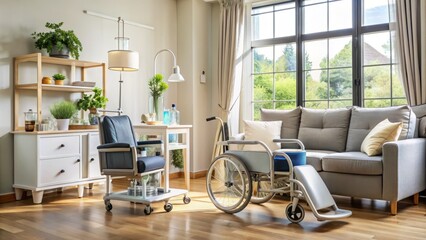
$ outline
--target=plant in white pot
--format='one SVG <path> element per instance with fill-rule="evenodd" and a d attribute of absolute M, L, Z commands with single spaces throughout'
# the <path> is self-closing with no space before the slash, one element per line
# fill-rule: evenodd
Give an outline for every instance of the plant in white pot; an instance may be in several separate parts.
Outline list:
<path fill-rule="evenodd" d="M 73 102 L 69 101 L 62 101 L 55 104 L 50 108 L 50 112 L 52 115 L 57 121 L 58 130 L 68 130 L 69 125 L 69 121 L 70 119 L 77 111 L 76 105 Z"/>

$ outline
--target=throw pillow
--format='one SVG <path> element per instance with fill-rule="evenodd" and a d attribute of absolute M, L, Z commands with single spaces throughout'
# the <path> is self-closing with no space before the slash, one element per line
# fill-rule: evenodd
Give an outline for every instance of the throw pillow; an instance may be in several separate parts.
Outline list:
<path fill-rule="evenodd" d="M 382 147 L 385 142 L 398 140 L 400 134 L 401 134 L 403 123 L 399 122 L 393 123 L 386 119 L 376 125 L 368 134 L 363 141 L 361 145 L 361 151 L 365 153 L 369 156 L 381 155 L 382 151 Z"/>
<path fill-rule="evenodd" d="M 270 149 L 272 151 L 280 149 L 280 143 L 274 143 L 272 139 L 280 139 L 280 136 L 282 121 L 254 121 L 244 120 L 244 140 L 261 141 L 265 143 Z M 254 151 L 266 151 L 261 145 L 245 145 L 243 150 Z"/>

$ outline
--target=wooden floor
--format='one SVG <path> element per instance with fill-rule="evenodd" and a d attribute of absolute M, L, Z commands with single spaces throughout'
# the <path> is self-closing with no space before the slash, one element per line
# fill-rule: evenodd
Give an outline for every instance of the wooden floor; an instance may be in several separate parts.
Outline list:
<path fill-rule="evenodd" d="M 409 200 L 399 203 L 397 216 L 388 215 L 389 207 L 386 202 L 361 199 L 351 202 L 350 198 L 335 198 L 339 207 L 353 210 L 353 217 L 336 221 L 317 221 L 311 212 L 307 210 L 305 220 L 299 224 L 291 224 L 283 214 L 288 201 L 282 197 L 276 198 L 266 204 L 260 205 L 249 204 L 243 211 L 233 215 L 224 213 L 216 209 L 207 196 L 205 189 L 205 178 L 191 180 L 192 187 L 190 195 L 192 200 L 190 204 L 184 205 L 181 197 L 171 200 L 175 208 L 168 214 L 163 209 L 163 203 L 153 203 L 154 211 L 150 216 L 144 216 L 144 205 L 120 201 L 112 201 L 113 207 L 111 212 L 105 211 L 102 196 L 104 192 L 104 185 L 95 186 L 92 190 L 86 189 L 84 198 L 78 199 L 77 194 L 77 189 L 67 189 L 61 193 L 50 193 L 45 195 L 41 205 L 34 205 L 30 198 L 0 205 L 0 240 L 21 239 L 157 239 L 229 239 L 233 240 L 242 239 L 426 239 L 426 199 L 421 198 L 418 206 L 412 205 Z M 127 188 L 121 179 L 113 181 L 115 191 Z M 183 179 L 175 179 L 170 183 L 174 187 L 182 187 Z"/>

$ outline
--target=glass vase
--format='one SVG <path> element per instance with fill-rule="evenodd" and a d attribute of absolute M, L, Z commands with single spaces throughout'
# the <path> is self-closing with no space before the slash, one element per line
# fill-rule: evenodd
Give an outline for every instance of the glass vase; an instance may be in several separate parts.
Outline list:
<path fill-rule="evenodd" d="M 96 125 L 98 124 L 99 114 L 100 113 L 98 113 L 96 108 L 91 108 L 90 110 L 89 108 L 89 112 L 88 116 L 90 125 Z"/>
<path fill-rule="evenodd" d="M 153 97 L 155 96 L 150 96 L 149 99 L 149 113 L 151 114 L 155 113 L 155 121 L 162 121 L 163 116 L 164 102 L 164 98 L 161 96 Z"/>

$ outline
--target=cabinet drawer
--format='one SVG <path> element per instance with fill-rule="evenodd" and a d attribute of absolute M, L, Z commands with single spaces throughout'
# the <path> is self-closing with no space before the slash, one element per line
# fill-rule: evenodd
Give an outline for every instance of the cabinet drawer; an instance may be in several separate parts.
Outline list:
<path fill-rule="evenodd" d="M 40 151 L 40 158 L 53 157 L 57 157 L 75 155 L 80 155 L 80 136 L 75 135 L 74 136 L 70 136 L 48 137 L 40 137 L 39 143 L 40 143 L 39 149 Z"/>
<path fill-rule="evenodd" d="M 100 144 L 99 134 L 90 134 L 89 137 L 89 155 L 96 154 L 98 154 L 98 152 L 97 148 Z"/>
<path fill-rule="evenodd" d="M 40 174 L 39 179 L 41 185 L 48 185 L 62 183 L 67 182 L 76 181 L 80 179 L 80 170 L 81 162 L 78 157 L 70 157 L 66 158 L 62 158 L 40 161 L 40 170 L 39 168 Z"/>

